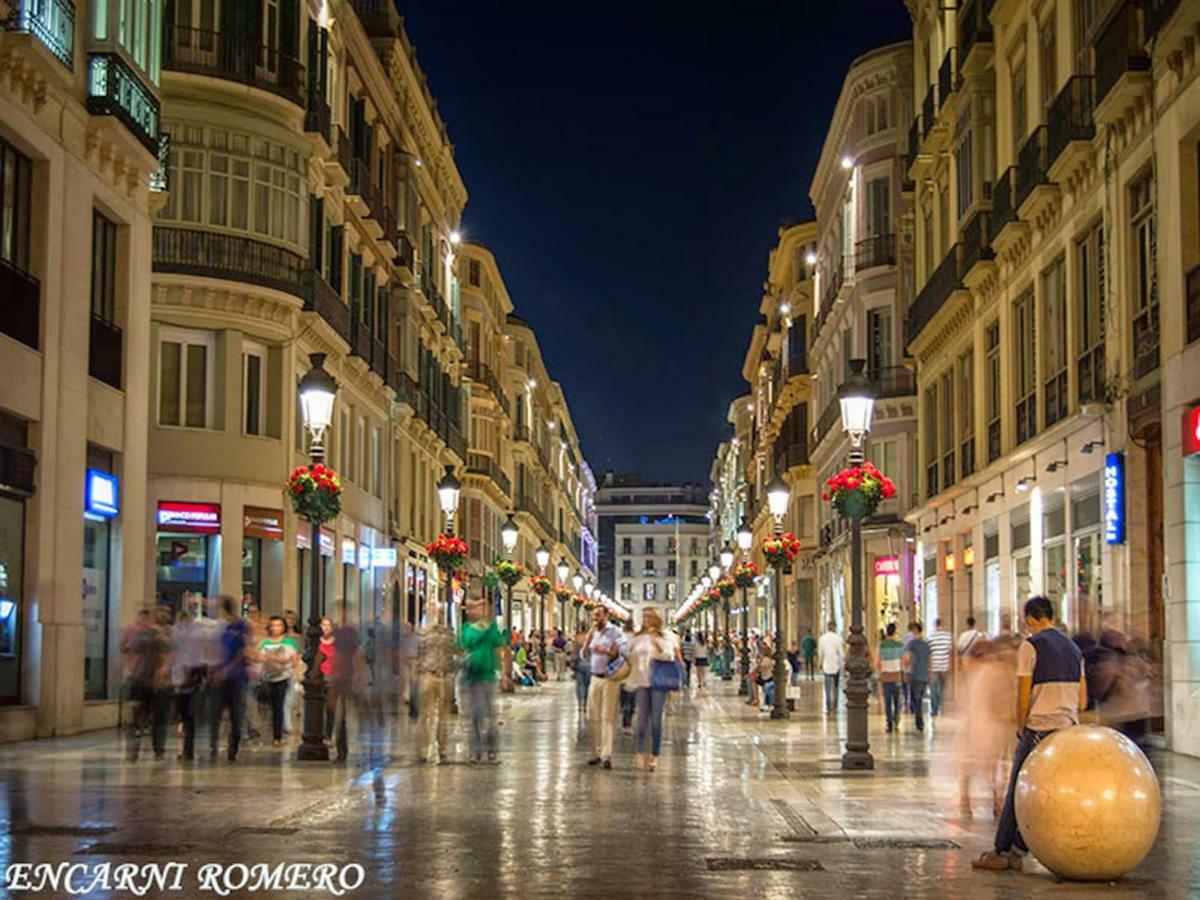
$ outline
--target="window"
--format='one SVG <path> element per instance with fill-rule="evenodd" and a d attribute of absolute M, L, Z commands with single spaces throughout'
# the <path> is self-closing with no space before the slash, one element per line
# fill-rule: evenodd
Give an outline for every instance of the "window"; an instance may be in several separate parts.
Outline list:
<path fill-rule="evenodd" d="M 246 342 L 243 346 L 242 363 L 243 393 L 243 421 L 244 433 L 248 435 L 264 435 L 263 405 L 266 394 L 266 372 L 264 347 Z"/>
<path fill-rule="evenodd" d="M 350 478 L 351 449 L 351 419 L 349 409 L 343 408 L 340 412 L 337 438 L 338 450 L 338 471 L 346 478 Z"/>
<path fill-rule="evenodd" d="M 697 559 L 693 558 L 690 562 L 690 577 L 694 579 L 699 577 L 699 563 Z"/>
<path fill-rule="evenodd" d="M 160 73 L 160 43 L 159 36 L 162 32 L 161 10 L 164 4 L 159 0 L 108 0 L 92 4 L 93 20 L 93 36 L 100 41 L 116 40 L 127 52 L 129 57 L 149 78 L 154 84 L 158 84 Z"/>
<path fill-rule="evenodd" d="M 869 448 L 871 462 L 882 472 L 894 479 L 899 477 L 898 444 L 896 440 L 871 440 Z"/>
<path fill-rule="evenodd" d="M 371 491 L 376 496 L 382 496 L 382 433 L 380 428 L 376 426 L 371 428 Z"/>
<path fill-rule="evenodd" d="M 693 537 L 690 541 L 690 555 L 694 556 L 699 555 L 700 551 L 700 547 L 699 542 L 697 538 Z"/>
<path fill-rule="evenodd" d="M 938 468 L 938 384 L 936 380 L 924 392 L 923 428 L 922 439 L 926 478 L 925 482 L 926 496 L 931 497 L 937 494 L 939 489 Z"/>
<path fill-rule="evenodd" d="M 93 210 L 93 219 L 91 290 L 91 314 L 107 323 L 116 324 L 116 311 L 117 226 L 98 211 Z"/>
<path fill-rule="evenodd" d="M 1104 247 L 1103 222 L 1097 222 L 1076 244 L 1078 283 L 1076 310 L 1076 356 L 1078 399 L 1079 404 L 1104 402 L 1106 397 L 1105 354 L 1104 332 L 1105 322 L 1104 290 L 1105 286 Z"/>
<path fill-rule="evenodd" d="M 876 237 L 890 234 L 890 194 L 889 179 L 885 177 L 873 179 L 867 184 L 867 233 L 869 237 Z"/>
<path fill-rule="evenodd" d="M 170 176 L 173 188 L 159 217 L 164 221 L 197 224 L 244 232 L 301 247 L 302 204 L 306 202 L 306 192 L 301 190 L 303 165 L 298 151 L 286 145 L 239 132 L 190 125 L 167 128 L 171 135 Z"/>
<path fill-rule="evenodd" d="M 620 597 L 623 602 L 632 602 L 632 585 L 628 582 L 622 582 L 620 586 Z"/>
<path fill-rule="evenodd" d="M 886 306 L 867 310 L 867 327 L 868 343 L 867 347 L 868 375 L 874 379 L 880 378 L 885 370 L 893 366 L 892 347 L 892 310 Z"/>
<path fill-rule="evenodd" d="M 159 425 L 199 428 L 211 427 L 211 412 L 209 400 L 213 393 L 210 357 L 213 352 L 214 340 L 211 334 L 203 332 L 189 332 L 161 329 L 159 346 Z"/>
<path fill-rule="evenodd" d="M 986 368 L 985 373 L 985 411 L 988 434 L 988 463 L 992 462 L 999 458 L 1001 450 L 1000 430 L 1001 422 L 1001 370 L 1000 347 L 1000 329 L 999 322 L 993 322 L 985 331 Z"/>
<path fill-rule="evenodd" d="M 968 351 L 959 358 L 957 366 L 958 376 L 957 380 L 960 453 L 960 475 L 965 478 L 975 471 L 975 428 L 974 417 L 975 407 L 973 361 L 973 351 Z"/>
<path fill-rule="evenodd" d="M 1042 330 L 1043 338 L 1042 359 L 1044 374 L 1044 390 L 1043 405 L 1044 427 L 1049 427 L 1067 415 L 1067 355 L 1065 277 L 1065 260 L 1060 258 L 1042 273 L 1042 303 L 1043 315 Z"/>
<path fill-rule="evenodd" d="M 1046 21 L 1039 27 L 1039 79 L 1041 91 L 1041 105 L 1043 110 L 1047 110 L 1055 97 L 1057 87 L 1056 32 L 1055 10 L 1052 3 Z"/>
<path fill-rule="evenodd" d="M 667 573 L 668 577 L 675 578 L 677 575 L 677 563 L 675 559 L 669 559 L 667 563 Z"/>
<path fill-rule="evenodd" d="M 367 427 L 366 418 L 361 416 L 357 418 L 355 435 L 356 453 L 354 462 L 355 482 L 364 488 L 368 487 L 369 468 L 370 464 L 369 457 L 369 446 L 367 442 Z"/>
<path fill-rule="evenodd" d="M 885 130 L 889 127 L 889 97 L 885 92 L 864 100 L 865 134 L 869 136 Z"/>
<path fill-rule="evenodd" d="M 632 577 L 632 565 L 631 560 L 626 559 L 622 560 L 621 569 L 621 575 L 624 577 Z"/>
<path fill-rule="evenodd" d="M 1016 426 L 1015 443 L 1021 444 L 1037 433 L 1036 415 L 1036 335 L 1033 292 L 1029 290 L 1015 303 L 1013 315 L 1014 331 L 1013 349 Z"/>
<path fill-rule="evenodd" d="M 1010 87 L 1012 133 L 1012 159 L 1016 160 L 1019 150 L 1025 139 L 1027 127 L 1027 105 L 1025 61 L 1023 57 L 1012 65 Z"/>
<path fill-rule="evenodd" d="M 644 538 L 644 552 L 649 555 L 653 555 L 655 552 L 655 543 L 654 538 L 650 537 Z"/>
<path fill-rule="evenodd" d="M 479 260 L 469 260 L 468 265 L 468 281 L 470 285 L 477 287 L 481 286 L 482 277 L 481 276 L 481 266 Z"/>
<path fill-rule="evenodd" d="M 0 261 L 26 273 L 30 270 L 31 175 L 32 164 L 30 160 L 10 144 L 0 138 L 0 244 Z"/>
<path fill-rule="evenodd" d="M 656 584 L 653 582 L 648 582 L 643 585 L 643 599 L 648 602 L 653 602 L 656 598 Z"/>
<path fill-rule="evenodd" d="M 955 456 L 955 424 L 956 420 L 955 393 L 955 372 L 951 370 L 942 374 L 940 387 L 939 448 L 942 458 L 942 488 L 948 488 L 956 482 Z"/>
<path fill-rule="evenodd" d="M 958 145 L 955 149 L 957 195 L 957 214 L 960 221 L 974 203 L 973 150 L 973 137 L 970 128 L 970 110 L 966 109 L 960 118 L 958 126 L 960 137 Z"/>
<path fill-rule="evenodd" d="M 643 575 L 652 576 L 655 572 L 653 559 L 645 559 L 643 567 Z"/>
<path fill-rule="evenodd" d="M 632 553 L 632 542 L 631 538 L 622 538 L 622 553 L 628 555 Z"/>
<path fill-rule="evenodd" d="M 677 593 L 678 585 L 676 582 L 668 582 L 666 585 L 666 602 L 673 603 L 677 601 L 678 591 Z"/>
<path fill-rule="evenodd" d="M 1134 378 L 1140 378 L 1155 370 L 1159 364 L 1159 332 L 1156 254 L 1155 186 L 1152 173 L 1147 172 L 1132 184 L 1129 191 L 1134 259 L 1132 268 L 1135 280 L 1133 295 L 1133 354 Z"/>

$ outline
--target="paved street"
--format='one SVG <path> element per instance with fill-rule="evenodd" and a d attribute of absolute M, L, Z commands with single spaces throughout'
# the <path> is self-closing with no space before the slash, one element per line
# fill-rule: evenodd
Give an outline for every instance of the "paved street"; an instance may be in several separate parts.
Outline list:
<path fill-rule="evenodd" d="M 988 844 L 993 823 L 987 801 L 977 799 L 973 821 L 960 817 L 953 760 L 953 723 L 943 718 L 929 735 L 885 735 L 878 717 L 871 721 L 877 772 L 849 775 L 839 770 L 837 725 L 817 714 L 817 685 L 807 685 L 797 718 L 782 726 L 739 702 L 729 684 L 719 685 L 710 696 L 685 700 L 669 713 L 662 766 L 655 774 L 633 771 L 626 737 L 614 772 L 586 767 L 571 687 L 555 683 L 504 701 L 501 766 L 418 766 L 412 757 L 410 721 L 394 722 L 387 748 L 358 746 L 353 765 L 298 764 L 287 754 L 252 745 L 237 764 L 125 763 L 114 733 L 7 746 L 0 751 L 0 797 L 8 826 L 1 861 L 120 861 L 362 862 L 368 871 L 361 897 L 584 897 L 649 895 L 688 897 L 1023 897 L 1032 896 L 1195 897 L 1200 890 L 1200 866 L 1193 849 L 1200 817 L 1200 761 L 1162 753 L 1155 756 L 1164 790 L 1164 820 L 1157 847 L 1142 868 L 1117 885 L 1059 885 L 1036 865 L 1024 875 L 973 873 L 968 860 Z M 894 849 L 881 841 L 912 840 L 918 848 Z M 465 759 L 465 735 L 456 735 L 455 759 Z"/>

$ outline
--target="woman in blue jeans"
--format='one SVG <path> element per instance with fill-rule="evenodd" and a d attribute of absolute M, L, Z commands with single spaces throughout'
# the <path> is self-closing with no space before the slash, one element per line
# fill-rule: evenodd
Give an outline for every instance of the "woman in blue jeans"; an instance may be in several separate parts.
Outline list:
<path fill-rule="evenodd" d="M 629 682 L 635 691 L 636 724 L 634 733 L 635 757 L 634 769 L 648 768 L 652 772 L 656 770 L 661 748 L 664 709 L 669 695 L 669 690 L 653 688 L 653 673 L 655 662 L 684 662 L 677 637 L 671 632 L 664 630 L 661 612 L 655 606 L 643 609 L 641 628 L 630 642 L 628 654 L 631 668 Z M 650 757 L 647 765 L 643 749 L 648 732 L 650 736 Z"/>

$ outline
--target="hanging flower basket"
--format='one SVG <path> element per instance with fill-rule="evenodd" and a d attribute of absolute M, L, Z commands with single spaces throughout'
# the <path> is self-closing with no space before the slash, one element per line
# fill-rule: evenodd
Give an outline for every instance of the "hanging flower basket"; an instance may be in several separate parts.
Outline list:
<path fill-rule="evenodd" d="M 733 596 L 737 588 L 734 579 L 728 575 L 718 580 L 715 586 L 717 589 L 722 599 L 727 599 Z"/>
<path fill-rule="evenodd" d="M 746 561 L 737 563 L 733 570 L 733 580 L 737 588 L 747 589 L 753 587 L 758 574 L 757 566 L 752 562 Z"/>
<path fill-rule="evenodd" d="M 574 596 L 573 590 L 563 585 L 558 585 L 553 589 L 557 600 L 564 602 L 572 601 Z"/>
<path fill-rule="evenodd" d="M 800 549 L 800 542 L 790 533 L 786 533 L 777 538 L 772 537 L 763 542 L 764 557 L 771 566 L 783 566 L 794 560 Z"/>
<path fill-rule="evenodd" d="M 438 538 L 426 547 L 426 551 L 441 571 L 453 573 L 461 569 L 469 552 L 468 545 L 466 541 L 456 536 L 439 534 Z"/>
<path fill-rule="evenodd" d="M 310 522 L 318 525 L 336 518 L 340 514 L 342 487 L 340 478 L 335 471 L 320 463 L 307 467 L 302 465 L 293 470 L 285 486 L 285 491 L 290 498 L 293 511 Z"/>
<path fill-rule="evenodd" d="M 532 591 L 541 597 L 545 597 L 553 590 L 553 586 L 550 580 L 544 576 L 539 576 L 531 577 L 530 582 Z"/>
<path fill-rule="evenodd" d="M 711 608 L 721 603 L 722 595 L 719 589 L 715 586 L 708 589 L 706 593 L 705 609 Z"/>
<path fill-rule="evenodd" d="M 822 499 L 831 502 L 845 518 L 862 518 L 872 515 L 881 501 L 894 497 L 896 492 L 894 482 L 868 461 L 859 466 L 849 467 L 826 481 L 828 490 L 822 493 Z"/>
<path fill-rule="evenodd" d="M 508 587 L 514 587 L 525 575 L 524 567 L 517 563 L 504 559 L 499 559 L 495 565 L 495 571 L 500 580 Z"/>

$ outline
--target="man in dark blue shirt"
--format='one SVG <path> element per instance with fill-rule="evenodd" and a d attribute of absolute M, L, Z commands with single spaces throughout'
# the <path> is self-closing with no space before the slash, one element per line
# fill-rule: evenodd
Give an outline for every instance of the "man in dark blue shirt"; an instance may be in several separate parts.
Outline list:
<path fill-rule="evenodd" d="M 915 727 L 918 732 L 924 732 L 924 702 L 925 692 L 930 680 L 931 664 L 931 648 L 922 635 L 923 628 L 921 622 L 913 621 L 909 627 L 911 637 L 905 649 L 904 660 L 906 676 L 909 688 L 909 700 L 910 710 L 915 718 Z"/>
<path fill-rule="evenodd" d="M 248 677 L 246 651 L 248 628 L 246 622 L 235 614 L 236 603 L 233 597 L 223 596 L 220 601 L 220 613 L 222 628 L 219 640 L 220 662 L 209 674 L 213 692 L 213 705 L 210 724 L 210 757 L 216 759 L 218 752 L 218 741 L 221 722 L 225 709 L 229 710 L 230 724 L 227 757 L 231 762 L 236 760 L 240 742 L 246 682 Z"/>

